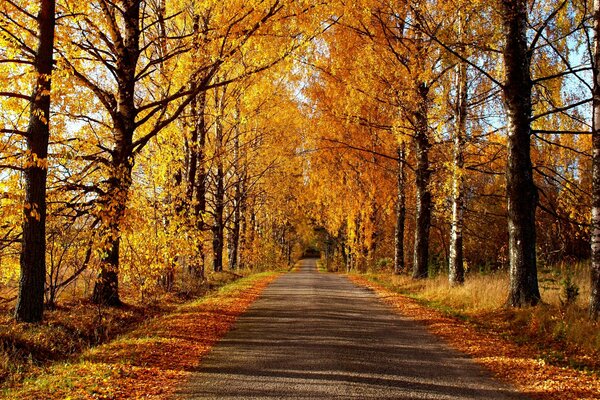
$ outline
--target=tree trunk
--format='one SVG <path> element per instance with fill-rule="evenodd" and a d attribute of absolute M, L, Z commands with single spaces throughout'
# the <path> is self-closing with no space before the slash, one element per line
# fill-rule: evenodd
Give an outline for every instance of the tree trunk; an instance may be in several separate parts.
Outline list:
<path fill-rule="evenodd" d="M 238 264 L 239 268 L 244 268 L 246 264 L 245 256 L 244 256 L 247 244 L 247 198 L 246 194 L 247 188 L 247 174 L 246 165 L 244 165 L 240 185 L 240 192 L 241 192 L 239 208 L 240 210 L 240 219 L 239 224 L 240 228 L 238 244 Z"/>
<path fill-rule="evenodd" d="M 191 130 L 190 143 L 188 150 L 186 198 L 188 206 L 192 208 L 196 229 L 203 231 L 206 226 L 204 214 L 206 211 L 206 185 L 207 177 L 205 164 L 206 124 L 205 114 L 206 110 L 206 92 L 202 90 L 194 99 L 191 103 L 190 111 L 191 123 Z M 195 276 L 204 279 L 204 262 L 205 258 L 204 251 L 204 245 L 201 241 L 196 248 L 197 256 L 196 261 L 190 265 L 190 272 Z"/>
<path fill-rule="evenodd" d="M 196 212 L 196 216 L 202 218 L 201 214 L 206 211 L 206 191 L 207 177 L 205 155 L 206 137 L 207 133 L 205 116 L 206 108 L 206 92 L 201 92 L 198 96 L 196 121 L 197 141 L 198 141 L 196 149 L 197 151 L 197 177 L 195 180 Z"/>
<path fill-rule="evenodd" d="M 590 318 L 598 320 L 600 317 L 600 125 L 600 15 L 600 0 L 594 0 L 594 29 L 595 33 L 594 40 L 593 81 L 593 125 L 592 129 L 593 159 L 593 179 L 592 202 L 591 256 L 592 260 L 591 271 L 591 291 L 589 311 Z"/>
<path fill-rule="evenodd" d="M 396 215 L 395 238 L 394 270 L 395 274 L 402 274 L 405 270 L 404 251 L 404 243 L 405 221 L 406 216 L 405 185 L 406 176 L 405 175 L 405 143 L 401 143 L 398 147 L 397 184 L 397 196 Z"/>
<path fill-rule="evenodd" d="M 241 196 L 242 198 L 241 186 L 240 159 L 239 161 L 240 153 L 239 132 L 237 132 L 234 141 L 234 173 L 237 179 L 234 189 L 233 210 L 232 227 L 231 231 L 230 244 L 229 261 L 228 265 L 232 271 L 238 267 L 238 258 L 240 239 L 241 209 Z"/>
<path fill-rule="evenodd" d="M 217 105 L 218 113 L 215 125 L 215 129 L 216 135 L 215 139 L 216 155 L 216 162 L 217 166 L 214 178 L 215 183 L 214 204 L 214 220 L 212 229 L 213 235 L 213 268 L 215 272 L 219 272 L 223 270 L 224 227 L 224 200 L 225 194 L 224 187 L 223 148 L 223 128 L 222 124 L 223 102 L 224 93 L 221 98 L 217 99 Z"/>
<path fill-rule="evenodd" d="M 187 153 L 186 188 L 186 200 L 189 206 L 194 200 L 194 195 L 196 188 L 196 183 L 198 166 L 199 148 L 199 124 L 198 117 L 199 113 L 198 109 L 203 110 L 203 98 L 202 100 L 199 95 L 190 102 L 190 115 L 192 119 L 191 123 L 186 125 L 191 128 L 191 133 L 189 139 L 189 145 L 186 140 Z"/>
<path fill-rule="evenodd" d="M 533 172 L 530 151 L 530 145 L 532 105 L 532 82 L 530 74 L 530 55 L 528 48 L 526 32 L 527 26 L 527 2 L 523 0 L 503 0 L 503 11 L 502 15 L 506 41 L 504 51 L 505 73 L 505 83 L 503 87 L 505 104 L 508 116 L 508 138 L 507 187 L 509 247 L 510 283 L 508 305 L 515 307 L 537 304 L 540 300 L 540 295 L 537 278 L 535 216 L 538 198 L 533 178 Z"/>
<path fill-rule="evenodd" d="M 29 162 L 24 171 L 25 183 L 25 195 L 22 246 L 20 257 L 20 274 L 19 291 L 15 314 L 15 320 L 25 322 L 40 322 L 43 317 L 44 289 L 46 270 L 45 256 L 46 248 L 46 187 L 49 132 L 51 76 L 53 68 L 53 61 L 55 18 L 55 0 L 41 0 L 40 9 L 38 16 L 39 41 L 35 59 L 36 82 L 30 104 L 30 118 L 26 136 L 27 140 L 27 149 L 30 153 Z"/>
<path fill-rule="evenodd" d="M 126 209 L 133 167 L 126 149 L 130 148 L 133 131 L 117 134 L 119 139 L 114 153 L 112 175 L 109 181 L 111 186 L 101 203 L 105 212 L 102 216 L 102 223 L 100 227 L 101 240 L 105 250 L 100 261 L 100 272 L 95 284 L 92 296 L 92 303 L 116 307 L 122 305 L 119 294 L 120 233 L 120 225 Z"/>
<path fill-rule="evenodd" d="M 464 158 L 463 154 L 466 135 L 467 109 L 467 65 L 463 62 L 459 62 L 456 80 L 457 84 L 456 113 L 456 122 L 453 141 L 454 146 L 453 151 L 453 175 L 452 198 L 452 214 L 451 231 L 449 255 L 449 282 L 452 286 L 464 284 L 463 239 L 464 199 Z"/>
<path fill-rule="evenodd" d="M 194 214 L 198 221 L 198 229 L 204 229 L 203 213 L 206 211 L 206 183 L 207 177 L 205 163 L 205 150 L 207 130 L 206 123 L 207 92 L 203 90 L 195 96 L 191 104 L 192 133 L 191 134 L 188 161 L 186 196 L 190 204 L 195 201 Z M 205 33 L 206 29 L 205 22 L 201 28 L 200 16 L 196 14 L 194 17 L 194 23 L 193 27 L 194 35 L 194 39 L 192 45 L 192 63 L 197 64 L 201 51 L 201 47 L 205 40 Z"/>
<path fill-rule="evenodd" d="M 364 244 L 365 266 L 367 269 L 373 267 L 376 254 L 378 246 L 377 240 L 379 235 L 377 223 L 378 217 L 378 210 L 377 205 L 373 196 L 371 200 L 370 210 L 369 214 L 368 223 L 364 223 L 363 230 L 365 232 L 363 240 Z M 367 230 L 369 234 L 367 236 Z"/>
<path fill-rule="evenodd" d="M 136 0 L 124 0 L 123 5 L 123 46 L 115 46 L 117 89 L 117 101 L 116 114 L 113 121 L 115 132 L 115 146 L 111 154 L 112 162 L 109 180 L 109 188 L 101 202 L 103 206 L 102 224 L 100 230 L 105 251 L 100 263 L 101 270 L 95 285 L 92 297 L 93 303 L 111 306 L 118 306 L 122 304 L 119 295 L 119 266 L 120 224 L 126 208 L 131 181 L 133 165 L 133 137 L 136 127 L 137 110 L 135 102 L 136 68 L 139 57 L 139 39 L 140 35 L 139 26 L 140 2 Z M 105 10 L 108 18 L 112 18 L 110 10 Z"/>
<path fill-rule="evenodd" d="M 216 182 L 215 205 L 214 214 L 215 212 L 214 224 L 212 229 L 213 233 L 213 267 L 215 272 L 219 272 L 223 270 L 224 227 L 223 224 L 224 200 L 223 179 L 223 174 L 222 165 L 217 168 Z"/>
<path fill-rule="evenodd" d="M 429 241 L 429 235 L 431 224 L 431 216 L 432 198 L 429 186 L 431 173 L 428 154 L 430 147 L 428 131 L 428 93 L 429 89 L 425 83 L 419 83 L 417 86 L 417 92 L 419 104 L 418 109 L 415 115 L 416 132 L 415 136 L 416 154 L 417 163 L 416 168 L 416 216 L 413 273 L 413 279 L 422 279 L 428 277 Z"/>
<path fill-rule="evenodd" d="M 188 179 L 192 179 L 193 183 L 193 187 L 188 189 L 188 196 L 194 194 L 195 202 L 194 214 L 196 219 L 196 225 L 198 230 L 205 230 L 207 225 L 205 220 L 206 204 L 207 176 L 205 157 L 205 151 L 207 131 L 205 114 L 206 112 L 206 92 L 203 91 L 198 94 L 195 104 L 194 112 L 193 116 L 195 133 L 193 135 L 197 142 L 195 147 L 193 172 L 190 167 Z M 200 242 L 197 249 L 200 265 L 194 267 L 197 276 L 204 278 L 205 262 L 205 249 L 204 244 Z M 194 178 L 191 177 L 191 173 L 195 174 Z"/>
<path fill-rule="evenodd" d="M 122 305 L 119 295 L 119 279 L 118 275 L 119 261 L 120 238 L 111 239 L 107 244 L 108 248 L 101 260 L 101 270 L 95 284 L 92 296 L 92 301 L 97 304 L 116 307 Z"/>

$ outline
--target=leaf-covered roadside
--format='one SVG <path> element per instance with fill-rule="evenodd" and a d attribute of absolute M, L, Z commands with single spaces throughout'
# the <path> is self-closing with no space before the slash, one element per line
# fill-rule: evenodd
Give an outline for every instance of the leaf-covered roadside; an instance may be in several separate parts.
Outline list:
<path fill-rule="evenodd" d="M 441 337 L 453 347 L 472 356 L 476 362 L 491 370 L 497 377 L 509 383 L 531 398 L 549 400 L 572 400 L 596 399 L 600 398 L 600 378 L 597 373 L 581 371 L 571 367 L 551 365 L 545 361 L 535 343 L 517 343 L 505 337 L 504 332 L 495 329 L 490 325 L 476 327 L 462 320 L 448 316 L 440 311 L 421 305 L 415 300 L 389 289 L 362 276 L 350 275 L 350 279 L 357 284 L 373 289 L 381 299 L 403 314 L 426 325 L 429 331 Z"/>
<path fill-rule="evenodd" d="M 9 399 L 128 399 L 134 398 L 159 399 L 167 398 L 186 377 L 189 371 L 198 366 L 202 356 L 208 352 L 214 343 L 228 331 L 238 316 L 259 296 L 262 291 L 279 274 L 270 272 L 251 276 L 224 287 L 214 294 L 202 299 L 182 306 L 172 313 L 153 319 L 138 329 L 114 341 L 83 354 L 80 360 L 48 367 L 38 375 L 24 382 L 22 386 L 5 391 L 3 397 Z"/>

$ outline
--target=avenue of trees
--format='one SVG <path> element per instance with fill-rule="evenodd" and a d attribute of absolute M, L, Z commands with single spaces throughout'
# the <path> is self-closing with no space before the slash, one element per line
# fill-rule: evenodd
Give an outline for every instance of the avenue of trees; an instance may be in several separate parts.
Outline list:
<path fill-rule="evenodd" d="M 598 141 L 597 137 L 598 79 L 598 5 L 590 1 L 413 1 L 409 2 L 363 1 L 340 5 L 333 14 L 343 16 L 319 40 L 304 62 L 312 83 L 307 90 L 309 119 L 314 120 L 310 147 L 318 149 L 311 158 L 312 188 L 315 201 L 315 219 L 325 228 L 326 252 L 331 262 L 362 271 L 391 263 L 395 273 L 409 273 L 416 279 L 428 277 L 432 270 L 447 270 L 451 286 L 464 283 L 466 269 L 508 269 L 510 282 L 507 304 L 516 307 L 539 304 L 538 264 L 550 265 L 567 260 L 592 260 L 589 316 L 598 318 L 599 247 L 598 242 Z"/>
<path fill-rule="evenodd" d="M 450 285 L 461 285 L 476 268 L 507 269 L 510 282 L 507 305 L 517 307 L 539 304 L 538 266 L 573 260 L 591 260 L 589 314 L 592 319 L 600 318 L 600 126 L 600 2 L 591 0 L 404 0 L 313 1 L 303 0 L 234 1 L 168 0 L 5 0 L 0 3 L 0 279 L 4 295 L 17 285 L 15 319 L 26 322 L 41 321 L 45 307 L 53 306 L 62 292 L 79 284 L 96 305 L 120 306 L 122 285 L 135 288 L 141 295 L 155 287 L 172 291 L 179 276 L 202 280 L 209 269 L 216 272 L 291 262 L 312 239 L 320 241 L 325 262 L 360 271 L 378 267 L 424 280 L 436 269 L 447 271 Z"/>

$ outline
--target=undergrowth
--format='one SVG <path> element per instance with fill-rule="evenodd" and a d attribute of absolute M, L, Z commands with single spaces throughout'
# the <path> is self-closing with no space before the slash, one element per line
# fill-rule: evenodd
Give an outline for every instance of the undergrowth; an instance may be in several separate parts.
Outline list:
<path fill-rule="evenodd" d="M 590 294 L 589 273 L 589 266 L 582 263 L 568 266 L 563 265 L 542 270 L 539 277 L 542 302 L 539 306 L 516 309 L 506 307 L 508 288 L 508 274 L 503 271 L 491 273 L 469 273 L 464 285 L 457 287 L 449 286 L 446 274 L 441 274 L 426 280 L 414 280 L 408 275 L 394 275 L 388 272 L 377 272 L 365 274 L 367 278 L 388 288 L 412 298 L 424 305 L 437 309 L 448 315 L 462 319 L 483 330 L 492 330 L 513 341 L 531 344 L 538 348 L 541 359 L 554 365 L 574 367 L 578 369 L 600 371 L 600 323 L 588 320 L 587 309 Z"/>
<path fill-rule="evenodd" d="M 172 292 L 155 293 L 141 302 L 135 294 L 123 289 L 123 299 L 127 305 L 117 308 L 99 307 L 86 300 L 69 298 L 63 299 L 59 306 L 44 313 L 44 321 L 38 324 L 15 323 L 12 316 L 12 305 L 6 305 L 0 311 L 0 386 L 12 386 L 19 383 L 30 374 L 52 363 L 71 359 L 91 348 L 108 342 L 119 336 L 136 329 L 145 321 L 153 317 L 170 312 L 189 299 L 198 298 L 249 273 L 247 270 L 236 273 L 227 272 L 216 274 L 209 274 L 206 279 L 193 284 L 188 282 L 186 286 Z"/>
<path fill-rule="evenodd" d="M 29 373 L 21 382 L 0 388 L 0 398 L 28 400 L 49 399 L 107 399 L 168 398 L 185 379 L 189 371 L 195 370 L 203 355 L 207 353 L 215 342 L 226 333 L 236 319 L 272 280 L 278 276 L 278 272 L 264 272 L 240 279 L 220 287 L 195 300 L 185 302 L 164 313 L 136 325 L 133 329 L 102 345 L 93 347 L 65 361 L 50 363 Z"/>

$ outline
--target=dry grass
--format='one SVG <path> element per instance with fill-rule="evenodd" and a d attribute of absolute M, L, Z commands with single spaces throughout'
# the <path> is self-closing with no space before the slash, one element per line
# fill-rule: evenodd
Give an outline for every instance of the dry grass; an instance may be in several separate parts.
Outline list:
<path fill-rule="evenodd" d="M 487 274 L 471 273 L 462 287 L 452 287 L 448 284 L 447 276 L 442 275 L 426 280 L 416 281 L 405 275 L 396 276 L 388 273 L 367 274 L 368 278 L 392 290 L 406 295 L 425 305 L 436 308 L 448 315 L 467 320 L 484 330 L 493 329 L 516 342 L 534 344 L 538 349 L 540 358 L 554 365 L 561 366 L 571 366 L 581 369 L 600 371 L 600 331 L 598 323 L 590 321 L 587 316 L 587 309 L 590 293 L 589 266 L 584 264 L 562 265 L 542 271 L 539 277 L 543 304 L 536 307 L 513 310 L 505 307 L 508 290 L 508 276 L 506 272 L 499 272 Z M 579 294 L 571 302 L 567 301 L 566 286 L 577 289 Z"/>
<path fill-rule="evenodd" d="M 251 271 L 240 271 L 239 275 L 228 272 L 208 274 L 206 281 L 188 281 L 185 287 L 179 287 L 177 292 L 166 293 L 157 291 L 142 299 L 137 291 L 123 284 L 122 297 L 126 305 L 119 308 L 100 307 L 80 298 L 81 292 L 68 290 L 63 293 L 59 308 L 45 311 L 44 322 L 37 324 L 24 324 L 14 322 L 12 315 L 14 304 L 5 303 L 0 310 L 0 386 L 13 386 L 46 366 L 56 362 L 69 360 L 89 349 L 110 341 L 137 328 L 145 321 L 159 315 L 171 312 L 189 299 L 198 298 L 235 280 L 244 275 L 248 275 Z"/>
<path fill-rule="evenodd" d="M 203 355 L 207 353 L 215 342 L 225 334 L 239 315 L 244 312 L 270 282 L 277 277 L 277 273 L 270 272 L 253 275 L 230 284 L 199 300 L 186 303 L 168 313 L 149 320 L 134 330 L 108 343 L 85 352 L 79 358 L 47 366 L 17 385 L 0 392 L 0 396 L 9 399 L 38 400 L 44 399 L 166 399 L 186 379 L 190 372 L 197 368 Z"/>
<path fill-rule="evenodd" d="M 496 377 L 509 383 L 519 390 L 528 398 L 544 400 L 591 400 L 600 398 L 600 376 L 596 373 L 569 366 L 559 366 L 551 359 L 544 356 L 535 337 L 529 337 L 527 341 L 514 340 L 520 335 L 527 336 L 525 332 L 519 332 L 509 329 L 515 325 L 510 320 L 516 316 L 511 311 L 502 309 L 490 313 L 474 314 L 464 319 L 449 317 L 448 312 L 425 305 L 420 301 L 398 293 L 359 275 L 354 275 L 350 278 L 358 284 L 370 287 L 381 296 L 382 300 L 389 304 L 400 312 L 426 325 L 430 332 L 441 337 L 451 346 L 470 355 L 474 360 L 489 369 Z M 585 353 L 591 365 L 595 356 Z M 539 312 L 533 309 L 522 312 L 535 314 Z"/>

